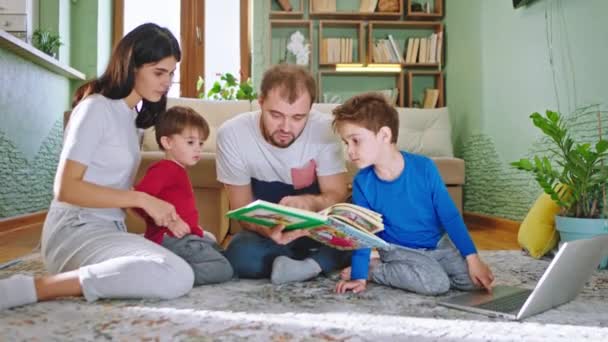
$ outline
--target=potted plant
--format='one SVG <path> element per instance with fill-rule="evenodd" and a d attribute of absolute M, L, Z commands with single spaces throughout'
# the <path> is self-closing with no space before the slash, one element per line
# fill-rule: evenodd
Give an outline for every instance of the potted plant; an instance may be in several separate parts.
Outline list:
<path fill-rule="evenodd" d="M 56 33 L 47 30 L 37 29 L 32 35 L 32 42 L 35 47 L 48 55 L 52 57 L 57 58 L 58 49 L 63 44 L 60 39 L 60 36 Z"/>
<path fill-rule="evenodd" d="M 213 100 L 248 100 L 251 108 L 252 101 L 257 99 L 257 93 L 254 91 L 251 78 L 244 82 L 240 82 L 230 73 L 220 74 L 220 80 L 215 82 L 211 88 L 205 93 L 203 88 L 204 82 L 203 78 L 199 76 L 196 86 L 197 93 L 199 92 L 198 97 L 202 99 L 207 98 Z"/>
<path fill-rule="evenodd" d="M 533 113 L 530 117 L 535 125 L 547 136 L 552 145 L 549 149 L 548 155 L 542 156 L 534 156 L 533 160 L 527 159 L 521 159 L 510 164 L 518 169 L 532 173 L 540 186 L 560 208 L 560 212 L 556 217 L 556 228 L 559 232 L 561 241 L 567 241 L 591 237 L 601 234 L 608 234 L 608 208 L 606 194 L 606 187 L 608 180 L 608 164 L 606 160 L 608 153 L 608 140 L 602 140 L 601 121 L 601 112 L 597 112 L 599 139 L 594 145 L 575 141 L 563 117 L 558 112 L 547 111 L 545 117 L 538 113 Z M 601 267 L 605 269 L 608 265 L 608 257 L 602 261 Z"/>

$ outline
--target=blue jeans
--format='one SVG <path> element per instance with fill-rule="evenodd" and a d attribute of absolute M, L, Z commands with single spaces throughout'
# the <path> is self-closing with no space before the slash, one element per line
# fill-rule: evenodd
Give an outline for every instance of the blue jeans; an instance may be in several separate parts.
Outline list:
<path fill-rule="evenodd" d="M 298 260 L 302 260 L 308 258 L 312 258 L 320 265 L 322 272 L 326 274 L 335 270 L 343 268 L 350 264 L 351 251 L 342 251 L 329 247 L 309 238 L 305 237 L 300 238 L 286 245 L 279 245 L 272 240 L 250 231 L 243 230 L 235 235 L 225 252 L 225 256 L 231 263 L 236 275 L 242 278 L 269 278 L 272 270 L 272 264 L 275 258 L 279 256 L 286 256 Z"/>

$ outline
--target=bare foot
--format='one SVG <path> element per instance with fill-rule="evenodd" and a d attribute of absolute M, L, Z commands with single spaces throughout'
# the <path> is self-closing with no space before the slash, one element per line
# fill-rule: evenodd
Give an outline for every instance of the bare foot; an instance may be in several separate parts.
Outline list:
<path fill-rule="evenodd" d="M 340 279 L 343 280 L 351 280 L 351 267 L 347 267 L 342 270 L 340 274 Z M 375 267 L 380 264 L 380 258 L 373 255 L 371 256 L 369 267 L 370 271 Z"/>

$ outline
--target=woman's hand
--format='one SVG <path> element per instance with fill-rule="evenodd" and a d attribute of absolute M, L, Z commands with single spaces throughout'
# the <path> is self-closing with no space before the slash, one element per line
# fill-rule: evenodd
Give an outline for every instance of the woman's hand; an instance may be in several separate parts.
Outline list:
<path fill-rule="evenodd" d="M 171 204 L 165 201 L 159 199 L 150 195 L 143 193 L 145 195 L 145 199 L 143 202 L 142 209 L 153 219 L 157 226 L 163 227 L 167 227 L 179 218 L 176 212 L 175 207 Z"/>
<path fill-rule="evenodd" d="M 492 272 L 488 266 L 481 260 L 477 254 L 471 254 L 466 257 L 466 259 L 469 271 L 469 275 L 472 281 L 476 286 L 480 287 L 484 287 L 488 292 L 492 292 L 492 286 L 494 281 L 494 277 Z"/>

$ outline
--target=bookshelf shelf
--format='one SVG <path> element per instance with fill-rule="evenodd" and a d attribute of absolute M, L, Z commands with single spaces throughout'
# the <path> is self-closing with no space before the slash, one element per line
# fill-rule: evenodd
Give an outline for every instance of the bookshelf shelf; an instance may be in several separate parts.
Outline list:
<path fill-rule="evenodd" d="M 287 43 L 289 38 L 294 32 L 299 31 L 303 34 L 307 42 L 309 42 L 312 47 L 313 45 L 313 41 L 312 37 L 313 33 L 313 23 L 309 20 L 272 19 L 270 22 L 269 43 L 271 64 L 276 64 L 281 62 L 281 60 L 285 55 Z M 312 52 L 309 56 L 309 62 L 308 66 L 311 72 L 314 64 Z"/>
<path fill-rule="evenodd" d="M 443 37 L 444 26 L 442 22 L 420 21 L 370 21 L 368 24 L 367 60 L 368 64 L 372 62 L 373 50 L 375 40 L 379 39 L 383 39 L 390 35 L 392 36 L 403 59 L 400 64 L 405 67 L 420 67 L 425 68 L 434 67 L 440 69 L 442 65 L 444 49 L 439 50 L 435 50 L 435 54 L 439 53 L 437 62 L 418 62 L 412 63 L 407 61 L 407 51 L 409 38 L 424 38 L 433 33 L 439 35 L 441 32 L 441 41 Z M 437 41 L 434 45 L 437 46 Z"/>
<path fill-rule="evenodd" d="M 406 0 L 406 19 L 425 20 L 439 20 L 443 18 L 444 14 L 443 7 L 444 9 L 444 0 L 436 0 L 428 2 L 431 5 L 430 12 L 424 12 L 423 9 L 417 10 L 412 9 L 413 0 Z"/>
<path fill-rule="evenodd" d="M 318 35 L 319 67 L 334 67 L 338 63 L 342 64 L 347 63 L 362 64 L 364 61 L 364 40 L 365 34 L 364 23 L 360 21 L 354 21 L 320 20 L 319 23 Z M 335 45 L 324 45 L 324 38 L 348 38 L 352 39 L 351 44 L 346 46 L 350 50 L 347 55 L 353 58 L 344 58 L 340 61 L 327 62 L 332 58 L 328 58 L 336 47 Z M 338 56 L 343 56 L 345 45 L 337 46 L 338 50 Z"/>
<path fill-rule="evenodd" d="M 282 8 L 276 0 L 270 0 L 271 4 L 270 19 L 302 19 L 304 14 L 304 7 L 303 0 L 289 0 L 289 3 L 293 5 L 291 11 L 286 11 L 282 9 Z"/>
<path fill-rule="evenodd" d="M 324 9 L 323 4 L 329 2 L 327 1 L 309 0 L 309 15 L 311 18 L 322 19 L 357 19 L 361 20 L 366 19 L 391 19 L 400 20 L 403 14 L 403 2 L 399 0 L 399 9 L 395 12 L 364 12 L 360 11 L 360 1 L 346 0 L 336 0 L 332 2 L 334 10 L 328 10 Z"/>
<path fill-rule="evenodd" d="M 406 107 L 414 107 L 414 101 L 418 101 L 422 105 L 424 93 L 423 92 L 425 88 L 432 87 L 439 90 L 438 98 L 436 107 L 445 107 L 445 85 L 443 72 L 439 71 L 407 71 L 405 78 L 405 91 L 407 94 Z M 415 84 L 417 79 L 423 79 L 427 79 L 426 82 L 421 82 L 421 84 Z M 428 83 L 428 78 L 431 80 L 432 84 Z"/>
<path fill-rule="evenodd" d="M 352 88 L 346 89 L 354 94 L 370 91 L 383 91 L 391 89 L 396 89 L 398 94 L 395 104 L 400 107 L 404 107 L 404 72 L 393 72 L 389 73 L 385 72 L 349 72 L 327 71 L 318 71 L 318 97 L 319 101 L 323 101 L 324 87 L 329 82 L 328 78 L 345 78 L 350 80 L 349 84 Z M 358 89 L 357 86 L 364 86 L 370 78 L 383 79 L 385 80 L 384 85 L 377 88 L 372 88 Z"/>

